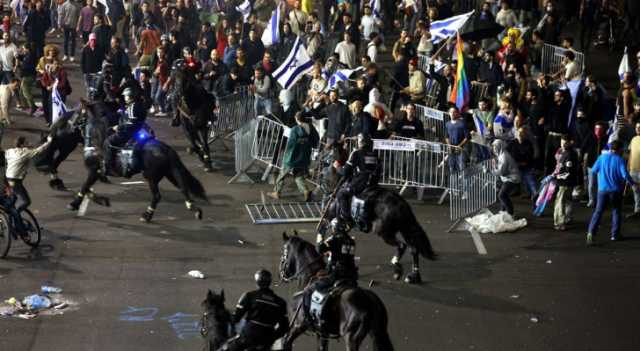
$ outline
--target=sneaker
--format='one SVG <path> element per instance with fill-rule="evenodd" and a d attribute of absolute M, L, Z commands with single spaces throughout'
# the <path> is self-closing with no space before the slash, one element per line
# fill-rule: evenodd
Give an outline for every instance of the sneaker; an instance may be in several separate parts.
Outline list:
<path fill-rule="evenodd" d="M 594 241 L 593 240 L 593 235 L 591 233 L 587 233 L 586 241 L 586 245 L 589 246 L 593 245 Z"/>
<path fill-rule="evenodd" d="M 154 114 L 156 111 L 154 106 L 153 106 L 149 109 L 149 113 L 151 114 Z"/>
<path fill-rule="evenodd" d="M 65 54 L 62 58 L 62 60 L 63 62 L 67 60 L 68 58 Z"/>
<path fill-rule="evenodd" d="M 627 215 L 626 218 L 627 219 L 631 219 L 636 217 L 640 217 L 640 211 L 636 211 L 632 213 Z"/>
<path fill-rule="evenodd" d="M 587 207 L 589 208 L 593 208 L 595 204 L 594 201 L 590 201 L 587 203 Z"/>
<path fill-rule="evenodd" d="M 52 34 L 56 32 L 56 30 L 57 29 L 53 28 L 49 31 L 49 34 Z"/>
<path fill-rule="evenodd" d="M 567 229 L 566 225 L 558 225 L 554 227 L 555 230 L 560 231 L 566 231 Z"/>
<path fill-rule="evenodd" d="M 160 111 L 156 113 L 155 116 L 159 117 L 163 117 L 167 116 L 167 113 L 162 111 Z"/>
<path fill-rule="evenodd" d="M 624 237 L 623 236 L 619 234 L 620 235 L 614 236 L 613 234 L 610 238 L 611 241 L 620 241 L 624 240 Z"/>

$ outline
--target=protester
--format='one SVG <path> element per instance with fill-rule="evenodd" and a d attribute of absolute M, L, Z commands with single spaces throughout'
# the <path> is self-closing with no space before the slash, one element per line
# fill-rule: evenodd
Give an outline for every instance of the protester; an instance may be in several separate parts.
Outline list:
<path fill-rule="evenodd" d="M 496 175 L 500 177 L 501 185 L 498 195 L 502 210 L 513 216 L 514 212 L 513 204 L 510 198 L 511 193 L 517 189 L 521 181 L 520 172 L 515 161 L 507 149 L 507 145 L 505 141 L 498 139 L 493 142 L 492 147 L 497 160 L 496 168 L 494 172 Z"/>
<path fill-rule="evenodd" d="M 556 166 L 552 174 L 557 182 L 558 188 L 555 201 L 554 212 L 554 229 L 561 231 L 566 231 L 568 226 L 572 220 L 572 212 L 573 208 L 572 199 L 572 194 L 573 188 L 578 184 L 579 168 L 578 156 L 573 147 L 573 141 L 569 135 L 563 135 L 561 138 L 561 145 L 555 154 Z"/>

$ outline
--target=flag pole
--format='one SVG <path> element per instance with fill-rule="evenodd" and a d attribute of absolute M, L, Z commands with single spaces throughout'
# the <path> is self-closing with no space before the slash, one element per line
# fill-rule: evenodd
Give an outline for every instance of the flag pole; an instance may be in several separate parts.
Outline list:
<path fill-rule="evenodd" d="M 441 52 L 447 45 L 455 35 L 457 35 L 458 32 L 456 30 L 456 33 L 447 39 L 443 45 L 436 51 L 437 52 L 430 57 L 432 58 L 437 58 L 438 56 Z"/>

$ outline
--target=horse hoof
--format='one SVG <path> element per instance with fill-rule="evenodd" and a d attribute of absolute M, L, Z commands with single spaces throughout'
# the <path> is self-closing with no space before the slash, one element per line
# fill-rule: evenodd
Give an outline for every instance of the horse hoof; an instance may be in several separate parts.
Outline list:
<path fill-rule="evenodd" d="M 202 220 L 203 215 L 203 211 L 202 210 L 198 208 L 197 210 L 196 208 L 195 214 L 195 218 L 198 220 Z"/>
<path fill-rule="evenodd" d="M 422 282 L 421 276 L 420 273 L 414 272 L 412 272 L 405 277 L 405 283 L 412 284 L 421 284 Z"/>
<path fill-rule="evenodd" d="M 51 179 L 49 182 L 49 186 L 54 190 L 62 191 L 66 190 L 66 188 L 62 180 L 60 179 Z"/>
<path fill-rule="evenodd" d="M 142 222 L 149 223 L 151 220 L 153 216 L 153 214 L 146 211 L 141 215 L 140 220 Z"/>
<path fill-rule="evenodd" d="M 395 280 L 399 280 L 402 278 L 403 274 L 403 267 L 399 264 L 394 264 L 393 266 L 394 272 L 393 276 Z"/>

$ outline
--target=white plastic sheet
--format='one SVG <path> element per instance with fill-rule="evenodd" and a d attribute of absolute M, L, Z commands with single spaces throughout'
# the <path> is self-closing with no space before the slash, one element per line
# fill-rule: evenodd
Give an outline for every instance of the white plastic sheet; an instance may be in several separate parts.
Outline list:
<path fill-rule="evenodd" d="M 471 217 L 465 219 L 466 223 L 479 233 L 497 233 L 512 232 L 527 226 L 527 220 L 523 218 L 518 220 L 514 220 L 513 217 L 506 212 L 500 212 L 496 214 L 489 213 L 484 213 Z"/>

